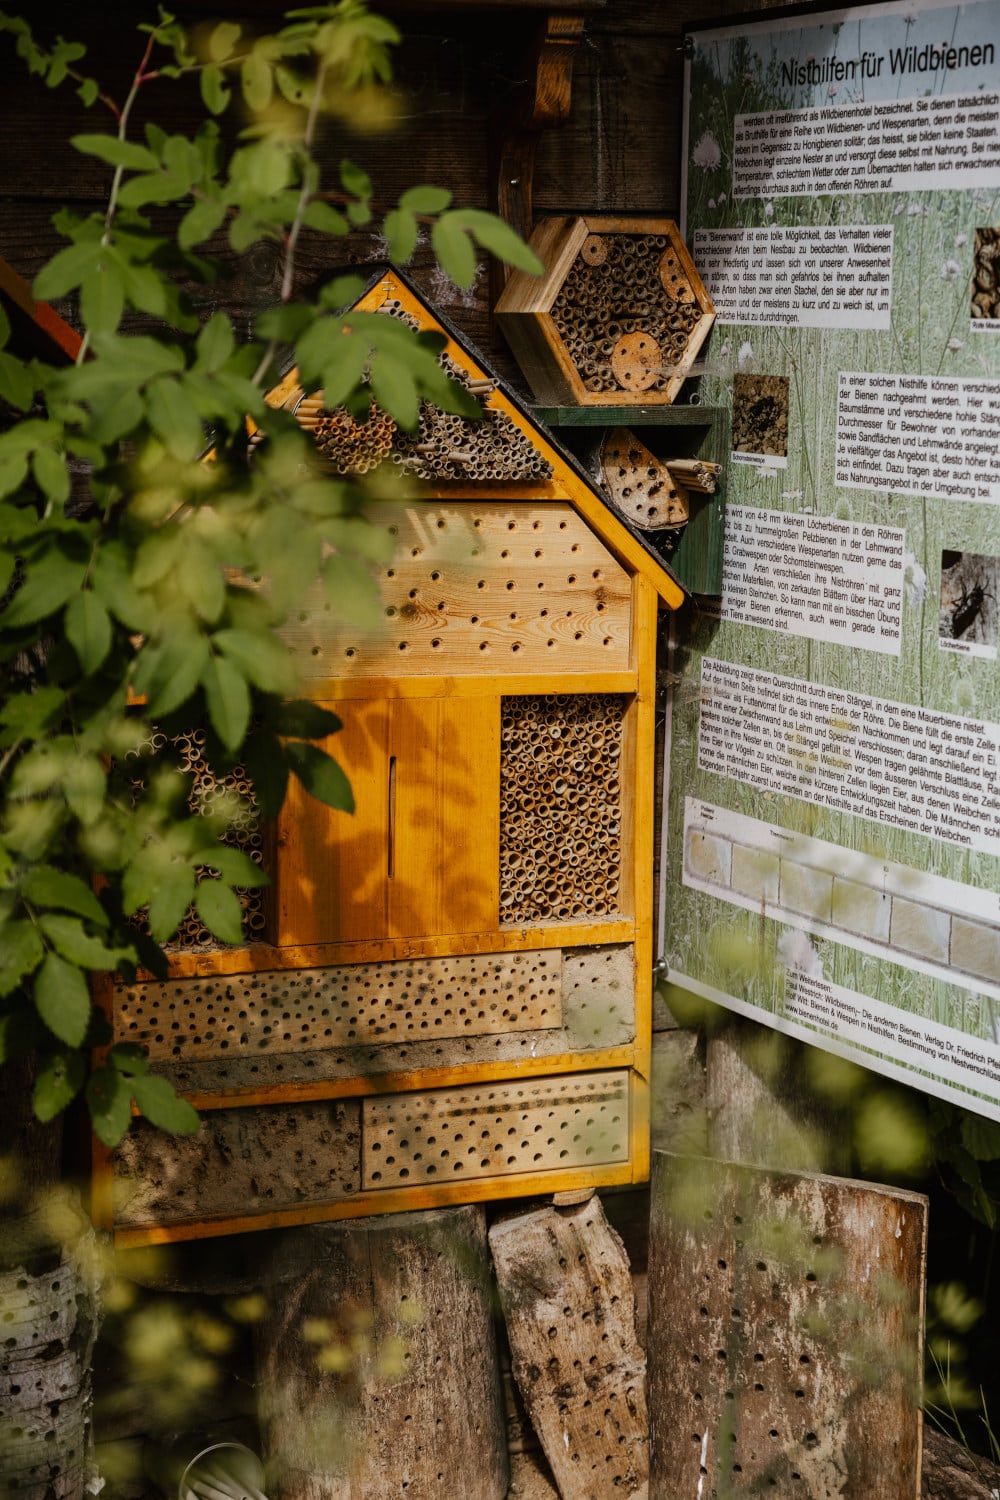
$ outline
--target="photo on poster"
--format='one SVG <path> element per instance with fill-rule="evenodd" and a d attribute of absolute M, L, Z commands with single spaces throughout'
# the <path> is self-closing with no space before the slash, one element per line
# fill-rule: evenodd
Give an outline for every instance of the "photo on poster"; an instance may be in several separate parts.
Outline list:
<path fill-rule="evenodd" d="M 1000 331 L 1000 230 L 993 227 L 980 227 L 975 230 L 973 276 L 970 314 L 973 331 Z"/>
<path fill-rule="evenodd" d="M 732 431 L 733 456 L 738 462 L 744 455 L 759 456 L 767 460 L 769 467 L 782 467 L 787 459 L 788 448 L 789 398 L 789 380 L 787 376 L 749 373 L 736 373 L 733 383 Z"/>
<path fill-rule="evenodd" d="M 942 649 L 962 652 L 995 660 L 997 656 L 998 632 L 998 584 L 1000 580 L 1000 557 L 947 550 L 942 552 L 939 627 L 939 643 Z"/>

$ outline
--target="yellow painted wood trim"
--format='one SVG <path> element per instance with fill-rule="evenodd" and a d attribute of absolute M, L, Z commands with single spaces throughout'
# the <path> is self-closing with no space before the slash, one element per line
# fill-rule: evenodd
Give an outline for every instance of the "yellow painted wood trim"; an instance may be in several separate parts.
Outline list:
<path fill-rule="evenodd" d="M 623 917 L 582 924 L 575 923 L 526 925 L 474 934 L 445 934 L 414 938 L 369 939 L 362 942 L 280 948 L 266 943 L 211 952 L 181 952 L 169 954 L 171 978 L 178 978 L 330 966 L 348 963 L 375 962 L 467 954 L 485 954 L 539 949 L 593 946 L 632 942 L 635 925 L 631 918 Z M 148 981 L 154 977 L 143 972 L 138 982 Z"/>
<path fill-rule="evenodd" d="M 182 1095 L 199 1111 L 252 1106 L 310 1103 L 330 1099 L 356 1098 L 394 1095 L 525 1078 L 574 1075 L 609 1069 L 635 1068 L 637 1048 L 632 1044 L 591 1052 L 582 1051 L 534 1057 L 523 1056 L 500 1062 L 478 1062 L 434 1068 L 424 1067 L 384 1074 L 368 1074 L 340 1079 L 320 1079 L 297 1083 L 288 1082 L 213 1090 L 185 1090 Z"/>
<path fill-rule="evenodd" d="M 634 602 L 635 636 L 641 686 L 633 704 L 631 729 L 633 774 L 630 787 L 633 859 L 633 907 L 635 926 L 635 1009 L 637 1068 L 645 1077 L 649 1075 L 651 1049 L 655 837 L 654 832 L 655 779 L 657 772 L 655 756 L 655 670 L 657 601 L 652 589 L 645 579 L 636 577 Z"/>
<path fill-rule="evenodd" d="M 310 1204 L 253 1216 L 233 1217 L 175 1225 L 116 1229 L 114 1237 L 116 1247 L 126 1249 L 200 1239 L 216 1236 L 351 1219 L 364 1216 L 541 1195 L 581 1188 L 626 1185 L 635 1180 L 631 1161 L 598 1167 L 488 1178 L 465 1183 L 450 1183 L 362 1192 L 348 1199 L 329 1204 Z"/>
<path fill-rule="evenodd" d="M 629 1156 L 633 1174 L 632 1181 L 638 1183 L 649 1180 L 651 1157 L 650 1086 L 646 1079 L 633 1072 L 630 1081 L 630 1109 L 629 1114 L 630 1136 L 630 1147 Z"/>
<path fill-rule="evenodd" d="M 370 699 L 442 697 L 492 698 L 523 695 L 539 696 L 560 693 L 632 693 L 638 684 L 635 671 L 596 672 L 568 670 L 562 673 L 460 676 L 454 677 L 417 676 L 410 678 L 310 678 L 308 685 L 310 698 L 319 701 L 339 701 Z"/>

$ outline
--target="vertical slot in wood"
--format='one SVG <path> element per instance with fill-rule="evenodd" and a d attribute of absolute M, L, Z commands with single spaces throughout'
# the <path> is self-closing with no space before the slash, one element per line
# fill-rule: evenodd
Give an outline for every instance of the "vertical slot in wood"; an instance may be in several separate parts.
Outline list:
<path fill-rule="evenodd" d="M 388 808 L 387 831 L 387 875 L 390 879 L 394 877 L 396 817 L 396 774 L 397 756 L 389 756 L 388 771 Z"/>

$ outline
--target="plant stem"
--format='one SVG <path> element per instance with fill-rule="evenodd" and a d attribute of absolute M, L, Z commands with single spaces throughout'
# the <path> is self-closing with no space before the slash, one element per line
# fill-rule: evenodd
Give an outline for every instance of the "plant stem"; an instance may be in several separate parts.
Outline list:
<path fill-rule="evenodd" d="M 148 77 L 145 70 L 156 39 L 152 32 L 148 38 L 144 52 L 131 84 L 130 90 L 118 117 L 117 139 L 122 143 L 126 141 L 130 115 L 140 88 Z M 119 163 L 115 168 L 105 216 L 101 245 L 106 248 L 112 243 L 114 220 L 117 209 L 117 203 L 125 168 Z M 75 363 L 80 366 L 87 357 L 91 336 L 88 328 L 84 335 Z"/>

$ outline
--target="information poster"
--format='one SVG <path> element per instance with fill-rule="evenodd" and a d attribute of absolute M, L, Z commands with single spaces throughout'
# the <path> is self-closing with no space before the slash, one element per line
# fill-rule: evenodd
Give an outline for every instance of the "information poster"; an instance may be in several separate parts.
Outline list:
<path fill-rule="evenodd" d="M 685 89 L 685 236 L 717 309 L 701 399 L 732 407 L 723 592 L 680 649 L 673 707 L 663 960 L 669 982 L 986 1115 L 1000 1119 L 1000 316 L 1000 2 L 934 6 L 908 3 L 770 19 L 692 34 Z"/>

